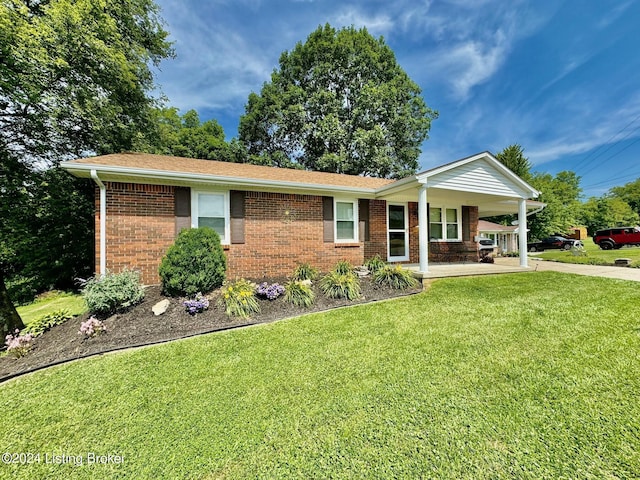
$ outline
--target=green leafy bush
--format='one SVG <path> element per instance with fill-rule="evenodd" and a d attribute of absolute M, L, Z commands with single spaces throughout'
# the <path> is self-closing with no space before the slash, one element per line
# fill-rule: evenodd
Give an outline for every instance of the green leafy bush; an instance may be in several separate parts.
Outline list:
<path fill-rule="evenodd" d="M 53 327 L 59 325 L 73 317 L 67 310 L 57 310 L 41 317 L 31 322 L 22 330 L 21 334 L 30 334 L 36 337 L 42 334 Z"/>
<path fill-rule="evenodd" d="M 6 287 L 12 301 L 17 305 L 25 305 L 33 302 L 34 298 L 36 297 L 37 291 L 33 286 L 36 282 L 35 277 L 26 277 L 21 275 L 17 275 L 6 281 Z"/>
<path fill-rule="evenodd" d="M 333 270 L 333 272 L 334 272 L 340 275 L 344 275 L 353 274 L 354 268 L 352 264 L 348 261 L 346 260 L 342 260 L 337 262 Z"/>
<path fill-rule="evenodd" d="M 256 286 L 255 284 L 244 279 L 239 279 L 234 282 L 224 285 L 221 291 L 220 303 L 224 306 L 225 312 L 228 316 L 232 316 L 244 318 L 248 318 L 251 314 L 260 312 L 260 306 L 255 296 Z"/>
<path fill-rule="evenodd" d="M 316 278 L 318 274 L 318 270 L 310 265 L 309 263 L 300 263 L 296 268 L 293 274 L 292 279 L 293 281 L 312 280 Z"/>
<path fill-rule="evenodd" d="M 388 264 L 381 259 L 380 255 L 376 255 L 369 259 L 364 262 L 364 265 L 373 275 Z"/>
<path fill-rule="evenodd" d="M 301 281 L 293 280 L 285 283 L 285 289 L 284 300 L 287 302 L 300 307 L 308 307 L 312 305 L 315 299 L 315 295 L 310 285 L 309 281 Z"/>
<path fill-rule="evenodd" d="M 359 279 L 352 273 L 342 274 L 336 271 L 332 271 L 320 280 L 319 287 L 325 295 L 330 298 L 346 298 L 350 300 L 356 299 L 360 296 L 361 290 Z"/>
<path fill-rule="evenodd" d="M 410 288 L 414 288 L 419 285 L 418 281 L 414 278 L 411 272 L 403 268 L 399 265 L 395 266 L 386 265 L 386 266 L 377 271 L 373 276 L 374 283 L 378 285 L 391 287 L 395 289 L 404 290 Z"/>
<path fill-rule="evenodd" d="M 83 296 L 90 312 L 99 315 L 109 315 L 119 311 L 123 311 L 141 302 L 144 297 L 144 290 L 140 283 L 140 274 L 134 271 L 126 270 L 118 274 L 108 273 L 101 277 L 97 276 L 92 278 L 87 281 L 82 291 Z"/>
<path fill-rule="evenodd" d="M 181 231 L 174 244 L 169 248 L 160 265 L 159 272 L 164 293 L 171 296 L 192 296 L 200 292 L 208 292 L 222 285 L 225 279 L 226 265 L 226 260 L 218 233 L 207 227 L 192 229 L 186 229 Z"/>

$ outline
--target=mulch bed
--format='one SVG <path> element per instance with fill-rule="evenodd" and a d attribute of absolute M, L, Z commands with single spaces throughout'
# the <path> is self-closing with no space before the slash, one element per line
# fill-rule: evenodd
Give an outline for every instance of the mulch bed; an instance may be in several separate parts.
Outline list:
<path fill-rule="evenodd" d="M 313 285 L 316 300 L 310 308 L 297 307 L 285 302 L 281 296 L 274 301 L 260 300 L 261 312 L 248 319 L 229 318 L 222 307 L 217 305 L 218 291 L 208 295 L 211 308 L 194 316 L 189 315 L 185 310 L 182 298 L 169 298 L 170 304 L 166 312 L 160 316 L 155 316 L 151 310 L 154 305 L 165 298 L 159 286 L 147 287 L 144 301 L 127 312 L 113 315 L 103 320 L 107 331 L 92 338 L 86 338 L 78 333 L 81 323 L 88 318 L 88 314 L 74 318 L 44 333 L 33 341 L 33 346 L 26 356 L 16 359 L 7 355 L 0 357 L 0 382 L 36 370 L 77 359 L 112 351 L 164 342 L 206 333 L 273 321 L 344 306 L 383 300 L 421 292 L 421 288 L 402 291 L 375 286 L 369 276 L 361 279 L 362 297 L 353 301 L 342 299 L 328 299 Z"/>

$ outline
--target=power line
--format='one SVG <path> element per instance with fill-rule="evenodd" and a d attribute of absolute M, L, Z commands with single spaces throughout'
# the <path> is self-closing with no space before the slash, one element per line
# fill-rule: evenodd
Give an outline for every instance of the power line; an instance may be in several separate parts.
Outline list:
<path fill-rule="evenodd" d="M 640 125 L 626 135 L 625 137 L 610 144 L 613 140 L 625 130 L 639 119 L 640 119 L 640 113 L 638 115 L 606 141 L 597 148 L 588 154 L 583 161 L 582 167 L 585 167 L 596 160 L 605 153 L 632 134 L 636 130 L 640 129 Z M 602 152 L 599 153 L 597 152 L 606 145 L 610 145 Z M 592 170 L 587 171 L 582 173 L 587 173 Z M 590 159 L 594 154 L 596 156 Z"/>

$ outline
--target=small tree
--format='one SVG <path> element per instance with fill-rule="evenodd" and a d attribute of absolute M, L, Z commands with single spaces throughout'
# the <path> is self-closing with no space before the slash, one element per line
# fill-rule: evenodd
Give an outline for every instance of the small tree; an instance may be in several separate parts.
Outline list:
<path fill-rule="evenodd" d="M 159 273 L 164 294 L 174 296 L 190 296 L 200 292 L 207 292 L 221 286 L 225 280 L 226 260 L 217 232 L 207 226 L 194 229 L 186 229 L 180 232 L 174 244 L 168 250 L 159 267 Z"/>

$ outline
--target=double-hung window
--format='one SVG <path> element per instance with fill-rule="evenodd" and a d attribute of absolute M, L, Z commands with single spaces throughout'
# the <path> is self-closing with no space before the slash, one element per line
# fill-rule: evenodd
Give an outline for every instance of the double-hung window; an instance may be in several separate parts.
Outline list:
<path fill-rule="evenodd" d="M 439 207 L 431 207 L 429 211 L 429 236 L 431 241 L 461 241 L 461 217 L 459 208 Z"/>
<path fill-rule="evenodd" d="M 194 191 L 192 197 L 192 227 L 210 227 L 220 235 L 221 243 L 225 244 L 229 244 L 229 201 L 227 192 L 214 192 Z"/>
<path fill-rule="evenodd" d="M 341 200 L 337 199 L 334 206 L 335 218 L 335 242 L 339 243 L 358 242 L 358 205 L 357 201 L 349 200 Z"/>

